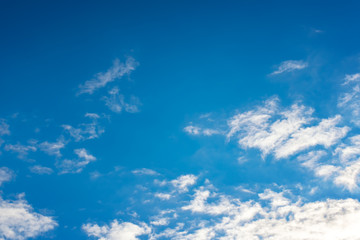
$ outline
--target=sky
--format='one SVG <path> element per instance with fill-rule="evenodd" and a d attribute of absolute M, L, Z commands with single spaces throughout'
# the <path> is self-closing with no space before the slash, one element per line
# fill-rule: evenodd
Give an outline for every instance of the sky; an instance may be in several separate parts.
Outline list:
<path fill-rule="evenodd" d="M 159 240 L 163 239 L 196 240 L 220 239 L 275 240 L 357 240 L 360 221 L 360 22 L 358 1 L 131 1 L 18 1 L 2 0 L 0 7 L 0 239 L 18 240 L 29 239 Z"/>

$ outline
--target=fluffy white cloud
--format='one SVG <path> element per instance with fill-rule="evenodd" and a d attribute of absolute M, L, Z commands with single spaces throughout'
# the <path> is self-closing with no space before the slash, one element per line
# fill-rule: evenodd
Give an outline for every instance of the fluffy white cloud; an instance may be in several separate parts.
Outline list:
<path fill-rule="evenodd" d="M 126 102 L 125 99 L 124 95 L 123 95 L 119 93 L 119 89 L 116 87 L 109 91 L 109 96 L 106 96 L 103 98 L 107 107 L 112 111 L 116 113 L 121 113 L 124 109 L 126 112 L 133 113 L 139 112 L 139 107 L 141 104 L 140 100 L 136 97 L 135 96 L 131 96 L 129 102 Z"/>
<path fill-rule="evenodd" d="M 163 193 L 157 193 L 156 192 L 155 197 L 159 198 L 163 200 L 168 200 L 173 196 L 171 194 Z"/>
<path fill-rule="evenodd" d="M 136 68 L 138 64 L 135 60 L 135 59 L 131 57 L 127 58 L 125 63 L 122 63 L 117 59 L 114 61 L 113 66 L 103 73 L 103 72 L 96 74 L 95 78 L 92 79 L 87 81 L 83 84 L 80 85 L 79 88 L 78 94 L 83 94 L 85 93 L 92 94 L 98 89 L 104 87 L 109 83 L 124 76 L 124 75 L 129 74 Z"/>
<path fill-rule="evenodd" d="M 0 185 L 1 187 L 2 183 L 9 181 L 14 177 L 14 175 L 13 171 L 6 167 L 1 167 L 0 170 Z"/>
<path fill-rule="evenodd" d="M 222 240 L 239 239 L 259 240 L 263 239 L 284 240 L 320 240 L 324 239 L 335 240 L 358 240 L 358 231 L 360 208 L 360 202 L 355 199 L 327 199 L 319 201 L 308 201 L 306 197 L 301 197 L 302 193 L 297 195 L 282 186 L 276 188 L 280 190 L 266 189 L 262 192 L 252 194 L 252 199 L 244 201 L 236 197 L 218 192 L 215 187 L 206 179 L 205 185 L 197 187 L 189 200 L 188 193 L 169 199 L 166 205 L 160 205 L 153 209 L 158 209 L 159 213 L 149 218 L 149 223 L 120 223 L 115 220 L 112 224 L 101 226 L 97 224 L 87 224 L 82 226 L 88 235 L 102 240 L 113 239 L 134 239 L 141 238 L 155 240 L 167 239 L 184 240 L 198 239 L 203 240 L 218 239 Z M 316 158 L 319 154 L 318 161 L 323 154 L 319 152 L 312 155 Z M 131 228 L 131 235 L 124 237 L 118 233 L 127 234 Z M 170 208 L 163 208 L 170 205 Z"/>
<path fill-rule="evenodd" d="M 308 153 L 302 155 L 297 158 L 305 168 L 306 167 L 311 170 L 314 171 L 315 175 L 326 180 L 330 180 L 337 185 L 343 187 L 352 192 L 360 189 L 359 188 L 358 183 L 359 183 L 360 167 L 360 135 L 356 135 L 348 139 L 348 143 L 343 143 L 338 146 L 330 157 L 328 152 L 322 151 L 312 151 Z"/>
<path fill-rule="evenodd" d="M 175 179 L 170 182 L 173 186 L 181 192 L 186 192 L 188 191 L 188 187 L 194 185 L 196 182 L 197 178 L 195 175 L 189 174 L 187 175 L 183 175 Z"/>
<path fill-rule="evenodd" d="M 139 225 L 128 222 L 124 222 L 120 223 L 115 219 L 110 225 L 99 226 L 98 224 L 91 224 L 89 223 L 82 226 L 82 229 L 86 232 L 88 236 L 94 237 L 100 240 L 137 240 L 139 236 L 150 233 L 150 229 L 145 223 L 140 223 Z"/>
<path fill-rule="evenodd" d="M 310 127 L 300 129 L 292 134 L 289 139 L 280 146 L 275 150 L 275 157 L 280 158 L 287 157 L 307 148 L 319 145 L 326 147 L 330 147 L 336 143 L 346 135 L 350 129 L 349 127 L 339 127 L 335 126 L 341 121 L 341 116 L 338 115 L 334 117 L 327 119 L 323 119 L 318 125 Z"/>
<path fill-rule="evenodd" d="M 314 123 L 314 119 L 312 116 L 313 112 L 313 108 L 308 108 L 302 105 L 294 104 L 288 109 L 284 109 L 280 107 L 278 98 L 272 98 L 264 102 L 264 106 L 260 106 L 253 110 L 243 113 L 237 114 L 228 121 L 229 128 L 227 136 L 229 140 L 235 135 L 238 140 L 239 145 L 244 148 L 257 148 L 262 151 L 263 157 L 272 152 L 276 158 L 285 158 L 304 150 L 314 146 L 321 145 L 325 147 L 329 147 L 333 145 L 346 135 L 350 128 L 346 127 L 337 127 L 341 120 L 340 115 L 327 119 L 322 119 L 317 125 L 307 126 Z"/>
<path fill-rule="evenodd" d="M 275 75 L 283 73 L 290 72 L 297 70 L 303 69 L 307 67 L 308 67 L 308 63 L 301 60 L 289 60 L 282 62 L 279 66 L 277 70 L 272 73 L 271 74 L 271 75 Z"/>
<path fill-rule="evenodd" d="M 259 194 L 259 201 L 251 200 L 244 202 L 237 199 L 201 188 L 195 192 L 194 197 L 189 204 L 182 207 L 182 211 L 191 211 L 193 220 L 191 224 L 181 223 L 181 219 L 177 219 L 178 225 L 174 228 L 170 228 L 163 230 L 158 234 L 153 234 L 151 239 L 217 239 L 225 240 L 236 239 L 243 239 L 258 240 L 262 239 L 291 240 L 318 240 L 327 239 L 331 240 L 348 239 L 353 240 L 358 239 L 358 233 L 357 229 L 360 222 L 359 218 L 357 217 L 360 212 L 360 203 L 354 199 L 329 199 L 322 201 L 304 203 L 303 199 L 299 198 L 295 201 L 285 197 L 283 192 L 275 192 L 269 189 Z"/>
<path fill-rule="evenodd" d="M 24 200 L 20 199 L 12 201 L 0 198 L 0 239 L 21 240 L 30 238 L 34 238 L 42 234 L 55 228 L 58 224 L 50 217 L 42 215 L 33 211 L 32 207 Z"/>

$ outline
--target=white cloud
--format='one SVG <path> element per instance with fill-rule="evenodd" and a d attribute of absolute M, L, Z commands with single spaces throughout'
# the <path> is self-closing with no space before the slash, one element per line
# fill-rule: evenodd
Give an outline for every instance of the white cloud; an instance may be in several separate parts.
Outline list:
<path fill-rule="evenodd" d="M 159 198 L 163 200 L 168 200 L 173 196 L 171 194 L 163 193 L 157 193 L 156 192 L 155 197 Z"/>
<path fill-rule="evenodd" d="M 119 223 L 116 219 L 109 225 L 100 226 L 97 224 L 91 224 L 89 223 L 82 226 L 82 229 L 86 232 L 89 237 L 91 236 L 96 238 L 100 240 L 137 240 L 139 236 L 150 233 L 150 228 L 146 224 L 142 223 L 138 225 L 128 222 Z"/>
<path fill-rule="evenodd" d="M 350 83 L 353 82 L 360 81 L 360 73 L 355 73 L 357 74 L 345 75 L 345 79 L 343 80 L 345 80 L 343 84 L 345 85 Z"/>
<path fill-rule="evenodd" d="M 98 114 L 94 113 L 87 113 L 86 112 L 85 117 L 88 117 L 94 119 L 99 119 L 100 117 Z"/>
<path fill-rule="evenodd" d="M 360 126 L 360 87 L 359 82 L 360 78 L 360 74 L 358 73 L 359 74 L 350 75 L 346 75 L 345 80 L 343 85 L 348 85 L 351 87 L 346 86 L 344 87 L 344 91 L 340 96 L 338 99 L 338 104 L 337 104 L 341 111 L 342 111 L 346 114 L 351 116 L 349 116 L 351 122 L 358 126 Z"/>
<path fill-rule="evenodd" d="M 33 211 L 32 207 L 24 200 L 20 199 L 12 201 L 0 198 L 0 239 L 19 240 L 38 237 L 40 235 L 55 228 L 58 224 L 50 217 L 42 215 Z"/>
<path fill-rule="evenodd" d="M 75 149 L 74 151 L 77 156 L 81 159 L 83 159 L 88 162 L 95 161 L 96 159 L 93 155 L 89 154 L 87 150 L 83 148 L 79 149 Z"/>
<path fill-rule="evenodd" d="M 188 134 L 195 135 L 200 135 L 201 131 L 201 128 L 195 126 L 189 125 L 190 126 L 186 126 L 184 129 L 184 131 L 188 133 Z"/>
<path fill-rule="evenodd" d="M 159 173 L 151 169 L 143 168 L 139 169 L 136 169 L 132 171 L 133 174 L 140 175 L 153 175 L 151 176 L 159 175 Z"/>
<path fill-rule="evenodd" d="M 284 206 L 286 206 L 290 204 L 290 200 L 284 197 L 284 192 L 280 192 L 280 193 L 272 191 L 273 190 L 267 189 L 264 192 L 259 194 L 259 198 L 265 200 L 270 200 L 270 203 L 273 208 Z"/>
<path fill-rule="evenodd" d="M 319 145 L 326 147 L 332 146 L 345 136 L 350 129 L 347 127 L 336 127 L 342 119 L 339 115 L 328 119 L 323 119 L 316 125 L 305 127 L 313 123 L 315 119 L 312 116 L 314 109 L 297 104 L 292 105 L 289 109 L 279 107 L 278 98 L 271 98 L 265 102 L 264 105 L 258 107 L 254 110 L 238 114 L 231 118 L 228 122 L 229 129 L 227 136 L 229 140 L 234 136 L 239 139 L 238 142 L 242 148 L 257 148 L 262 151 L 263 156 L 273 153 L 276 158 L 286 158 L 308 148 Z"/>
<path fill-rule="evenodd" d="M 188 191 L 188 187 L 194 185 L 196 182 L 197 178 L 195 175 L 189 174 L 187 175 L 183 175 L 179 177 L 178 178 L 171 181 L 170 183 L 181 192 L 186 192 Z"/>
<path fill-rule="evenodd" d="M 196 126 L 190 125 L 188 127 L 187 125 L 184 129 L 185 132 L 191 135 L 198 135 L 211 136 L 216 134 L 220 134 L 222 133 L 218 130 L 207 128 L 204 129 Z"/>
<path fill-rule="evenodd" d="M 8 168 L 6 167 L 1 167 L 0 170 L 0 186 L 5 182 L 10 181 L 14 176 L 14 172 Z"/>
<path fill-rule="evenodd" d="M 92 123 L 86 123 L 80 124 L 77 128 L 73 127 L 70 125 L 62 125 L 63 129 L 68 132 L 71 137 L 76 141 L 81 141 L 93 139 L 97 138 L 102 134 L 104 133 L 104 129 L 99 124 L 96 117 L 95 116 L 88 113 L 84 116 L 92 119 Z"/>
<path fill-rule="evenodd" d="M 357 189 L 358 189 L 358 180 L 360 172 L 360 159 L 347 164 L 348 165 L 343 168 L 339 170 L 339 168 L 335 168 L 334 172 L 337 171 L 338 173 L 334 181 L 337 185 L 343 186 L 349 190 L 349 191 L 353 191 Z"/>
<path fill-rule="evenodd" d="M 136 68 L 138 64 L 135 60 L 135 59 L 131 57 L 127 58 L 125 63 L 122 63 L 117 59 L 114 61 L 113 66 L 103 73 L 103 72 L 96 74 L 95 78 L 92 79 L 87 81 L 83 84 L 80 85 L 79 88 L 78 94 L 89 93 L 87 94 L 92 94 L 98 89 L 104 87 L 109 83 L 114 81 L 114 80 L 122 78 L 124 75 L 129 74 Z"/>
<path fill-rule="evenodd" d="M 321 145 L 328 148 L 336 143 L 346 135 L 350 129 L 349 127 L 336 127 L 341 120 L 341 116 L 338 115 L 334 117 L 327 119 L 323 119 L 318 125 L 310 127 L 300 129 L 292 134 L 289 139 L 275 150 L 275 157 L 280 158 L 287 157 L 296 153 L 314 146 Z"/>
<path fill-rule="evenodd" d="M 53 170 L 50 168 L 39 165 L 34 165 L 36 166 L 33 166 L 29 168 L 31 172 L 36 173 L 34 174 L 45 175 L 43 174 L 49 175 L 53 173 Z"/>
<path fill-rule="evenodd" d="M 343 187 L 352 192 L 359 190 L 358 181 L 359 183 L 360 167 L 360 135 L 357 135 L 350 138 L 349 137 L 350 143 L 348 144 L 343 143 L 336 148 L 333 154 L 330 158 L 325 151 L 314 151 L 310 152 L 298 157 L 303 166 L 313 171 L 314 171 L 315 175 L 326 180 L 330 180 L 337 185 Z M 322 161 L 326 157 L 326 159 Z"/>
<path fill-rule="evenodd" d="M 275 75 L 283 73 L 290 72 L 297 70 L 300 70 L 305 68 L 308 67 L 308 63 L 301 60 L 287 60 L 289 61 L 285 61 L 280 64 L 277 70 L 272 73 L 271 74 L 271 75 Z"/>
<path fill-rule="evenodd" d="M 169 218 L 164 217 L 162 218 L 158 218 L 150 222 L 152 224 L 150 225 L 160 226 L 164 226 L 169 224 Z"/>
<path fill-rule="evenodd" d="M 239 239 L 249 239 L 258 240 L 262 239 L 285 240 L 320 240 L 324 239 L 331 240 L 354 240 L 358 239 L 358 226 L 360 223 L 358 216 L 360 213 L 360 203 L 354 199 L 329 199 L 322 201 L 304 203 L 302 198 L 296 197 L 296 201 L 284 197 L 284 192 L 275 192 L 269 189 L 259 194 L 260 201 L 251 200 L 244 202 L 240 201 L 239 199 L 200 188 L 195 193 L 189 204 L 182 207 L 182 211 L 190 211 L 192 220 L 191 224 L 187 224 L 187 218 L 180 218 L 175 221 L 179 224 L 174 228 L 169 228 L 162 230 L 160 234 L 154 233 L 151 239 L 218 239 L 222 240 Z M 267 201 L 271 207 L 267 207 Z M 185 223 L 181 222 L 183 219 Z"/>
<path fill-rule="evenodd" d="M 49 155 L 54 155 L 58 157 L 61 157 L 61 153 L 60 150 L 65 147 L 65 141 L 61 138 L 56 141 L 58 142 L 51 142 L 45 141 L 39 144 L 39 149 L 44 152 L 48 154 Z"/>
<path fill-rule="evenodd" d="M 26 158 L 29 152 L 33 152 L 37 151 L 37 148 L 35 146 L 31 145 L 23 145 L 19 143 L 15 144 L 7 144 L 4 146 L 4 150 L 14 152 L 18 154 L 18 158 L 22 159 Z"/>
<path fill-rule="evenodd" d="M 87 150 L 83 148 L 79 149 L 75 149 L 74 152 L 78 157 L 77 159 L 73 160 L 66 159 L 61 162 L 58 166 L 61 170 L 60 174 L 71 173 L 79 173 L 91 162 L 95 161 L 97 159 L 93 155 L 89 154 Z"/>
<path fill-rule="evenodd" d="M 141 102 L 140 101 L 137 97 L 133 96 L 130 97 L 130 101 L 126 103 L 125 99 L 124 95 L 123 95 L 119 93 L 119 89 L 115 86 L 113 89 L 109 91 L 109 96 L 107 96 L 103 97 L 104 100 L 107 107 L 112 111 L 116 113 L 121 113 L 124 109 L 126 112 L 133 113 L 139 112 L 139 107 L 141 106 Z"/>

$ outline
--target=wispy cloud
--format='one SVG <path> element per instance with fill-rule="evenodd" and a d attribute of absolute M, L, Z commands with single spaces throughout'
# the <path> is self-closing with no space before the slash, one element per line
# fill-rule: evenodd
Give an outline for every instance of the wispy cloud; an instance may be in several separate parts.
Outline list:
<path fill-rule="evenodd" d="M 301 60 L 288 60 L 283 62 L 279 65 L 278 69 L 271 73 L 270 75 L 276 75 L 288 72 L 291 72 L 296 70 L 300 70 L 305 68 L 308 67 L 308 63 Z"/>
<path fill-rule="evenodd" d="M 210 136 L 218 134 L 222 134 L 221 133 L 219 130 L 207 128 L 202 128 L 197 126 L 189 125 L 185 127 L 184 126 L 184 131 L 190 135 L 197 135 Z"/>
<path fill-rule="evenodd" d="M 75 141 L 81 141 L 93 139 L 98 138 L 104 131 L 103 127 L 99 125 L 98 120 L 98 115 L 96 114 L 90 114 L 88 113 L 84 116 L 92 119 L 92 123 L 83 123 L 78 125 L 78 127 L 74 127 L 66 124 L 62 125 L 63 129 L 68 132 L 70 136 L 74 138 Z"/>
<path fill-rule="evenodd" d="M 345 115 L 349 115 L 351 116 L 351 120 L 350 121 L 358 126 L 360 126 L 360 73 L 355 74 L 351 75 L 346 75 L 344 81 L 343 85 L 347 85 L 345 86 L 344 87 L 344 92 L 342 93 L 338 99 L 338 104 L 337 104 L 340 109 Z"/>
<path fill-rule="evenodd" d="M 98 89 L 104 87 L 109 83 L 114 81 L 114 80 L 122 78 L 124 75 L 129 74 L 138 66 L 138 64 L 133 57 L 128 57 L 125 62 L 126 63 L 121 63 L 119 59 L 115 60 L 112 67 L 110 68 L 105 72 L 101 72 L 97 74 L 96 74 L 94 78 L 85 82 L 85 83 L 80 85 L 79 88 L 78 95 L 86 93 L 88 94 L 92 94 Z"/>
<path fill-rule="evenodd" d="M 109 96 L 107 96 L 103 97 L 103 101 L 104 100 L 107 107 L 112 111 L 116 113 L 121 113 L 124 109 L 126 112 L 133 113 L 139 112 L 139 108 L 141 104 L 140 100 L 136 97 L 135 96 L 131 96 L 129 101 L 127 102 L 126 103 L 124 95 L 119 93 L 119 89 L 115 86 L 113 89 L 109 91 Z"/>
<path fill-rule="evenodd" d="M 43 175 L 49 175 L 53 173 L 53 170 L 51 168 L 42 166 L 40 165 L 37 165 L 33 166 L 29 168 L 31 172 L 36 174 Z"/>
<path fill-rule="evenodd" d="M 349 84 L 349 83 L 358 81 L 359 83 L 360 79 L 360 73 L 355 73 L 357 74 L 345 75 L 345 77 L 343 85 Z"/>
<path fill-rule="evenodd" d="M 10 151 L 18 154 L 18 158 L 23 159 L 25 159 L 27 156 L 29 152 L 33 152 L 37 151 L 37 148 L 33 145 L 23 145 L 19 143 L 15 144 L 7 144 L 4 146 L 4 150 L 6 151 Z"/>
<path fill-rule="evenodd" d="M 159 175 L 159 173 L 151 169 L 143 168 L 139 169 L 137 169 L 132 171 L 133 174 L 140 175 L 148 175 L 152 176 Z"/>
<path fill-rule="evenodd" d="M 6 135 L 10 135 L 9 125 L 7 123 L 5 119 L 0 119 L 0 136 Z"/>

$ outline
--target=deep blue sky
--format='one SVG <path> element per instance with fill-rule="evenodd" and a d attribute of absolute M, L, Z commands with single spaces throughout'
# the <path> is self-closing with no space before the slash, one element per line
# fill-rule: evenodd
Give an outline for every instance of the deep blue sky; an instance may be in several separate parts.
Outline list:
<path fill-rule="evenodd" d="M 312 188 L 319 186 L 323 191 L 315 196 L 306 196 L 311 200 L 359 198 L 357 192 L 345 190 L 333 183 L 320 180 L 308 169 L 300 167 L 296 160 L 300 152 L 279 161 L 274 155 L 261 156 L 263 149 L 237 143 L 241 135 L 229 142 L 221 131 L 210 138 L 187 132 L 184 128 L 191 125 L 223 131 L 233 115 L 254 109 L 273 96 L 280 98 L 279 109 L 288 109 L 295 102 L 314 109 L 314 122 L 307 122 L 304 126 L 315 126 L 322 120 L 341 114 L 342 119 L 338 126 L 351 128 L 347 134 L 328 146 L 320 144 L 307 148 L 304 154 L 313 150 L 325 150 L 334 155 L 336 148 L 350 142 L 349 137 L 358 134 L 357 115 L 350 110 L 336 106 L 343 93 L 351 89 L 341 85 L 346 74 L 354 74 L 360 71 L 360 18 L 358 1 L 103 1 L 15 1 L 3 0 L 0 4 L 0 116 L 9 126 L 10 133 L 0 136 L 4 141 L 0 146 L 0 166 L 13 170 L 13 180 L 1 185 L 2 199 L 15 199 L 16 194 L 25 193 L 25 199 L 36 211 L 53 217 L 59 225 L 54 230 L 38 235 L 39 239 L 88 239 L 81 225 L 88 223 L 109 224 L 114 218 L 124 222 L 133 220 L 132 212 L 137 212 L 136 220 L 148 223 L 158 209 L 168 207 L 167 203 L 156 202 L 150 207 L 142 206 L 143 202 L 159 189 L 153 183 L 155 178 L 169 181 L 182 175 L 193 174 L 203 180 L 208 179 L 222 192 L 238 197 L 234 188 L 240 185 L 260 192 L 272 185 L 297 189 L 297 183 Z M 115 80 L 92 94 L 78 94 L 80 85 L 112 67 L 116 58 L 124 62 L 133 57 L 138 64 L 135 70 Z M 85 113 L 95 113 L 100 116 L 96 123 L 105 130 L 98 138 L 80 141 L 71 138 L 62 125 L 80 127 L 93 121 Z M 134 113 L 123 110 L 117 113 L 106 107 L 104 98 L 115 85 L 128 102 L 132 95 L 140 100 L 139 110 Z M 61 174 L 64 159 L 75 159 L 74 150 L 83 148 L 97 158 L 78 173 Z M 59 156 L 49 155 L 39 150 L 42 141 L 55 142 L 60 139 L 66 143 Z M 306 67 L 272 75 L 283 63 L 290 60 L 306 63 Z M 34 146 L 38 149 L 21 157 L 8 148 L 16 144 Z M 36 164 L 53 169 L 51 174 L 37 174 L 28 170 Z M 151 169 L 161 175 L 133 174 L 134 169 Z M 247 163 L 239 163 L 238 156 L 246 156 Z M 139 186 L 147 186 L 147 194 L 141 192 Z"/>

